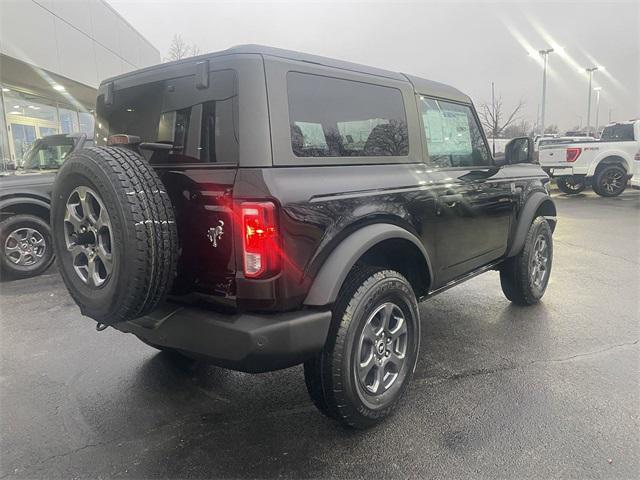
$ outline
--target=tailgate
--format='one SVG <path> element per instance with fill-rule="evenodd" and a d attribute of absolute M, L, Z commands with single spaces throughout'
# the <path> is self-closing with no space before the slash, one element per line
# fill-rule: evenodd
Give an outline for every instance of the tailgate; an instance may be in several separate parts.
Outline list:
<path fill-rule="evenodd" d="M 562 146 L 556 146 L 544 147 L 540 148 L 539 153 L 539 164 L 544 167 L 566 167 L 571 165 L 566 162 L 566 150 L 567 146 L 566 145 Z"/>

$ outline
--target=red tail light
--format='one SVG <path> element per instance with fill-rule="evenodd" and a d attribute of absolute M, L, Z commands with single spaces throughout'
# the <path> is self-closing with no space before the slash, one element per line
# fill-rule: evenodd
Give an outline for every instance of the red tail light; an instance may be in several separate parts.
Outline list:
<path fill-rule="evenodd" d="M 276 223 L 275 206 L 272 202 L 261 202 L 257 203 L 242 203 L 241 210 L 243 233 L 243 249 L 244 271 L 245 277 L 252 278 L 266 277 L 272 275 L 278 271 L 280 267 L 277 227 Z"/>
<path fill-rule="evenodd" d="M 579 147 L 570 147 L 566 149 L 566 161 L 569 162 L 575 162 L 580 155 L 582 151 L 583 150 Z"/>

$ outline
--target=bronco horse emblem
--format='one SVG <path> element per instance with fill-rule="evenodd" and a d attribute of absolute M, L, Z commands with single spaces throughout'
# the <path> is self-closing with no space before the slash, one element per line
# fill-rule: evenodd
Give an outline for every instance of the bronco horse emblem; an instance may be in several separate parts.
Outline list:
<path fill-rule="evenodd" d="M 207 236 L 213 247 L 216 248 L 219 240 L 220 240 L 224 233 L 223 226 L 224 228 L 224 222 L 221 220 L 219 220 L 219 226 L 209 228 Z"/>

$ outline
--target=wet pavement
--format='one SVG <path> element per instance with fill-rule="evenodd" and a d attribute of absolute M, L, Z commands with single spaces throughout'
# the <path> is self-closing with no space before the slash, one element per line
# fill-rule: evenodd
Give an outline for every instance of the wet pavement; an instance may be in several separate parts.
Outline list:
<path fill-rule="evenodd" d="M 260 375 L 232 372 L 156 351 L 132 337 L 109 329 L 98 334 L 92 321 L 82 318 L 54 269 L 36 279 L 0 283 L 0 336 L 1 358 L 0 395 L 0 478 L 171 478 L 297 478 L 320 477 L 378 478 L 552 478 L 636 478 L 640 469 L 640 301 L 640 191 L 627 191 L 619 198 L 603 199 L 590 192 L 573 197 L 555 194 L 559 213 L 551 282 L 542 303 L 528 308 L 514 307 L 502 296 L 497 273 L 489 272 L 422 304 L 423 333 L 421 354 L 414 380 L 397 413 L 380 427 L 364 432 L 347 431 L 315 410 L 307 396 L 301 367 Z"/>

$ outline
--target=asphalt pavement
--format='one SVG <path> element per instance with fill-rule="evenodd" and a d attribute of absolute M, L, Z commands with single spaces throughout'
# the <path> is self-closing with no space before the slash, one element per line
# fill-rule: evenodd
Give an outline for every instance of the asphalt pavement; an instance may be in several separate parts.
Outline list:
<path fill-rule="evenodd" d="M 527 308 L 513 306 L 503 297 L 495 271 L 482 275 L 421 304 L 423 324 L 421 355 L 415 376 L 398 412 L 380 427 L 364 432 L 347 431 L 315 410 L 307 396 L 301 367 L 260 375 L 232 372 L 155 351 L 133 337 L 110 329 L 97 333 L 94 322 L 82 317 L 66 291 L 55 268 L 35 279 L 0 283 L 0 478 L 299 478 L 322 477 L 359 478 L 638 478 L 640 467 L 640 191 L 629 191 L 617 198 L 604 199 L 590 192 L 572 197 L 554 193 L 560 217 L 554 238 L 554 265 L 548 290 L 541 304 Z"/>

